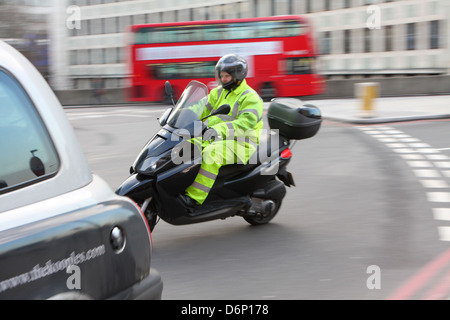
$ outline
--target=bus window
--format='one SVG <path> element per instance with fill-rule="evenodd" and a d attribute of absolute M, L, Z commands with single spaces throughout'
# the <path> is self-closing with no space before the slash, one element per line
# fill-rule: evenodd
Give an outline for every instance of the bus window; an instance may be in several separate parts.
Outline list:
<path fill-rule="evenodd" d="M 136 34 L 135 43 L 138 44 L 147 44 L 151 43 L 151 39 L 150 37 L 152 30 L 152 29 L 147 28 L 139 30 Z"/>
<path fill-rule="evenodd" d="M 164 75 L 166 79 L 175 79 L 179 78 L 179 70 L 176 65 L 172 65 L 168 64 L 170 65 L 163 65 L 163 70 L 162 74 Z"/>
<path fill-rule="evenodd" d="M 306 26 L 301 24 L 297 21 L 271 21 L 235 23 L 229 25 L 221 24 L 217 24 L 206 26 L 188 27 L 182 28 L 176 27 L 164 28 L 145 28 L 140 30 L 136 33 L 135 42 L 137 44 L 165 43 L 170 42 L 209 41 L 221 40 L 262 38 L 296 36 L 304 34 L 306 30 Z"/>
<path fill-rule="evenodd" d="M 150 29 L 149 34 L 150 32 L 150 39 L 149 43 L 159 43 L 163 42 L 164 36 L 164 30 L 162 29 Z"/>
<path fill-rule="evenodd" d="M 245 39 L 249 38 L 252 39 L 256 37 L 255 32 L 255 31 L 257 28 L 257 24 L 255 23 L 245 23 L 243 29 L 242 27 L 242 31 L 241 35 L 242 35 L 241 39 Z"/>
<path fill-rule="evenodd" d="M 223 40 L 228 40 L 229 38 L 229 25 L 219 25 L 219 28 L 216 30 L 218 30 L 217 35 L 218 38 L 216 39 Z"/>
<path fill-rule="evenodd" d="M 215 40 L 216 38 L 216 28 L 218 28 L 214 25 L 210 25 L 212 26 L 208 26 L 203 29 L 204 35 L 204 39 L 207 41 Z"/>
<path fill-rule="evenodd" d="M 229 32 L 230 39 L 239 39 L 252 38 L 251 31 L 251 29 L 248 23 L 238 23 L 230 25 Z"/>
<path fill-rule="evenodd" d="M 176 30 L 176 41 L 179 42 L 183 42 L 192 41 L 192 32 L 190 29 L 184 28 L 182 29 L 180 29 Z"/>
<path fill-rule="evenodd" d="M 169 28 L 165 30 L 164 30 L 162 39 L 159 39 L 162 41 L 159 41 L 164 43 L 168 42 L 176 42 L 181 40 L 177 39 L 177 33 L 178 33 L 176 28 Z"/>
<path fill-rule="evenodd" d="M 193 37 L 192 35 L 193 41 L 202 41 L 204 40 L 204 36 L 203 27 L 196 27 L 192 29 Z"/>
<path fill-rule="evenodd" d="M 139 30 L 135 35 L 135 44 L 143 44 L 148 43 L 145 41 L 144 40 L 146 36 L 146 32 L 143 30 Z"/>
<path fill-rule="evenodd" d="M 286 24 L 284 22 L 280 21 L 279 22 L 275 22 L 273 28 L 273 36 L 276 37 L 285 37 L 287 34 Z"/>
<path fill-rule="evenodd" d="M 296 57 L 294 58 L 289 58 L 287 59 L 286 68 L 286 74 L 290 75 L 309 74 L 313 73 L 314 63 L 315 59 L 312 57 Z"/>
<path fill-rule="evenodd" d="M 298 21 L 288 21 L 284 22 L 286 30 L 286 32 L 285 36 L 296 36 L 300 35 L 302 30 L 301 26 Z"/>
<path fill-rule="evenodd" d="M 210 26 L 206 29 L 205 36 L 205 40 L 209 40 L 211 41 L 218 40 L 226 40 L 227 38 L 227 26 L 222 24 L 219 24 Z"/>
<path fill-rule="evenodd" d="M 274 36 L 274 32 L 275 24 L 274 22 L 268 21 L 269 22 L 264 22 L 258 23 L 257 28 L 257 37 L 260 38 L 267 38 L 272 37 Z"/>
<path fill-rule="evenodd" d="M 163 80 L 174 79 L 192 79 L 209 78 L 213 76 L 215 71 L 215 66 L 217 63 L 217 61 L 207 61 L 203 62 L 179 63 L 156 64 L 147 66 L 150 73 L 151 70 L 155 79 Z"/>

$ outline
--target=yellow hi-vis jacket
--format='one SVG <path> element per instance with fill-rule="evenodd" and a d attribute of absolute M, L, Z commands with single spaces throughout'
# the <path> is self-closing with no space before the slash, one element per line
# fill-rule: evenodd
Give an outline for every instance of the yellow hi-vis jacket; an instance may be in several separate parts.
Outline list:
<path fill-rule="evenodd" d="M 212 110 L 216 109 L 225 104 L 230 105 L 231 109 L 229 115 L 219 115 L 210 117 L 207 121 L 208 127 L 212 128 L 221 136 L 223 140 L 234 140 L 241 144 L 245 141 L 245 145 L 248 150 L 245 155 L 237 154 L 240 161 L 245 164 L 256 149 L 259 144 L 260 135 L 263 128 L 263 102 L 259 95 L 247 84 L 245 79 L 237 88 L 231 91 L 226 90 L 221 87 L 216 88 L 211 91 L 208 97 L 208 103 L 202 117 L 209 115 Z"/>
<path fill-rule="evenodd" d="M 201 118 L 210 114 L 214 110 L 225 104 L 229 104 L 231 109 L 228 115 L 219 115 L 208 118 L 208 127 L 213 128 L 222 137 L 211 143 L 202 141 L 202 164 L 199 172 L 193 184 L 186 189 L 186 194 L 201 204 L 206 200 L 213 186 L 222 166 L 237 163 L 247 164 L 250 158 L 257 149 L 263 127 L 263 101 L 255 91 L 244 80 L 237 88 L 231 91 L 226 90 L 221 87 L 216 88 L 211 91 L 208 97 L 208 102 Z"/>

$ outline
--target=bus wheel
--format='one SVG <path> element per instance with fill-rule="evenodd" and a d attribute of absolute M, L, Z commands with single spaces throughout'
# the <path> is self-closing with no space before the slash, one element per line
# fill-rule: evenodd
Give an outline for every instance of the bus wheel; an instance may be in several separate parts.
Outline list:
<path fill-rule="evenodd" d="M 260 95 L 263 100 L 267 102 L 272 100 L 276 95 L 276 89 L 270 84 L 272 83 L 265 83 L 261 89 L 260 90 Z"/>

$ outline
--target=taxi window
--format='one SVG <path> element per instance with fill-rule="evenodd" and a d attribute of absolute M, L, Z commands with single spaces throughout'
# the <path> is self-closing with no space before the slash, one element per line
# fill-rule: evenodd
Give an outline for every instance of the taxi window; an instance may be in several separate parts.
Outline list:
<path fill-rule="evenodd" d="M 41 119 L 32 102 L 25 91 L 10 74 L 0 69 L 0 194 L 4 193 L 35 183 L 52 176 L 59 170 L 59 159 L 49 135 Z"/>

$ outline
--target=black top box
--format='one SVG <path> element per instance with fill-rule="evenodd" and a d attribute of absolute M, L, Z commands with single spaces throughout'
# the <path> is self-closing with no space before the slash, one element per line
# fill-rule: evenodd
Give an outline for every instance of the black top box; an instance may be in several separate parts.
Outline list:
<path fill-rule="evenodd" d="M 319 131 L 322 120 L 322 116 L 320 110 L 316 107 L 310 104 L 303 104 L 303 102 L 297 99 L 291 98 L 278 98 L 272 100 L 269 107 L 267 117 L 268 117 L 269 125 L 271 129 L 279 130 L 279 134 L 291 140 L 300 140 L 312 137 Z"/>

